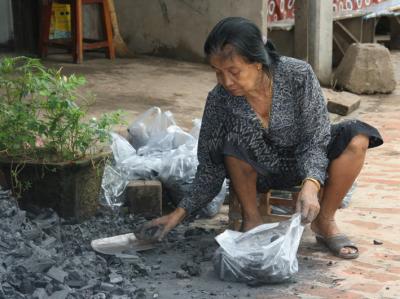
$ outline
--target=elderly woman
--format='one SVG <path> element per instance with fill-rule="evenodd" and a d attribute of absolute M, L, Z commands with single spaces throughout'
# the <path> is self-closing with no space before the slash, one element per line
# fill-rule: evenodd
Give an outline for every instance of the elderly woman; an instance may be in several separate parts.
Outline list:
<path fill-rule="evenodd" d="M 310 222 L 318 240 L 324 242 L 333 254 L 346 259 L 357 258 L 359 249 L 337 228 L 335 214 L 348 190 L 352 185 L 363 165 L 367 149 L 384 143 L 377 129 L 359 121 L 348 121 L 330 126 L 325 100 L 318 81 L 310 65 L 303 61 L 278 55 L 270 42 L 264 44 L 260 30 L 251 21 L 237 17 L 222 19 L 212 30 L 205 43 L 204 50 L 209 62 L 216 75 L 218 83 L 209 93 L 205 107 L 199 139 L 198 150 L 199 164 L 190 195 L 186 197 L 172 213 L 147 223 L 144 228 L 159 226 L 155 237 L 160 240 L 189 214 L 203 207 L 217 195 L 225 178 L 229 177 L 242 208 L 243 214 L 243 231 L 249 230 L 263 223 L 257 207 L 256 194 L 272 188 L 276 189 L 301 185 L 297 208 L 305 222 Z"/>

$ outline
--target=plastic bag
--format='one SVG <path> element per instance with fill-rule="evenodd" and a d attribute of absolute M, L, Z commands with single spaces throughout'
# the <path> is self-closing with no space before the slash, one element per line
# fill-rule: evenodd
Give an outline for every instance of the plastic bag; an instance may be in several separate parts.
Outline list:
<path fill-rule="evenodd" d="M 102 182 L 103 196 L 99 199 L 102 203 L 112 207 L 117 207 L 123 204 L 121 196 L 130 180 L 151 179 L 156 177 L 160 171 L 161 163 L 160 157 L 150 156 L 138 156 L 135 150 L 129 142 L 121 136 L 115 133 L 111 133 L 112 141 L 111 148 L 113 153 L 114 161 L 105 167 Z"/>
<path fill-rule="evenodd" d="M 165 131 L 154 132 L 150 139 L 148 141 L 146 145 L 139 148 L 137 153 L 140 155 L 149 155 L 153 153 L 160 152 L 165 152 L 173 150 L 178 148 L 178 147 L 187 143 L 194 143 L 195 141 L 193 136 L 188 133 L 184 132 L 181 128 L 175 125 L 171 125 Z"/>
<path fill-rule="evenodd" d="M 220 211 L 221 207 L 223 204 L 228 193 L 227 190 L 228 189 L 227 184 L 227 180 L 224 180 L 221 190 L 217 196 L 204 208 L 200 211 L 204 214 L 205 217 L 214 217 Z"/>
<path fill-rule="evenodd" d="M 171 111 L 162 112 L 160 108 L 154 107 L 141 114 L 128 128 L 128 141 L 117 134 L 112 133 L 112 149 L 115 163 L 108 165 L 105 169 L 102 183 L 103 193 L 102 203 L 114 207 L 120 206 L 124 200 L 121 196 L 129 181 L 140 179 L 159 179 L 163 184 L 169 199 L 176 205 L 189 193 L 198 166 L 197 153 L 197 146 L 201 123 L 199 119 L 193 120 L 193 127 L 189 134 L 176 125 Z M 211 217 L 218 213 L 226 194 L 226 184 L 221 189 L 220 194 L 203 209 L 203 215 Z"/>
<path fill-rule="evenodd" d="M 129 126 L 128 131 L 128 140 L 136 150 L 143 146 L 147 144 L 151 138 L 158 138 L 154 135 L 162 135 L 166 131 L 168 127 L 172 125 L 176 125 L 175 121 L 171 112 L 167 111 L 163 113 L 159 107 L 153 107 L 148 110 L 142 114 Z"/>
<path fill-rule="evenodd" d="M 215 253 L 213 258 L 214 268 L 218 274 L 221 280 L 243 282 L 252 285 L 283 282 L 291 278 L 298 270 L 297 251 L 304 228 L 301 222 L 301 217 L 299 213 L 292 216 L 289 220 L 276 223 L 263 224 L 245 233 L 227 230 L 215 238 L 220 247 Z"/>

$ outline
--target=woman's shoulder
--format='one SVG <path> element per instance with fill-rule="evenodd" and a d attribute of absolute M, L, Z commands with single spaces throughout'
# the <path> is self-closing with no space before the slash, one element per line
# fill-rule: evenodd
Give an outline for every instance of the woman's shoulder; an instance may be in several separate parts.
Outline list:
<path fill-rule="evenodd" d="M 305 75 L 309 73 L 312 69 L 309 63 L 305 61 L 291 57 L 285 56 L 281 56 L 276 66 L 276 70 L 282 73 L 289 75 Z"/>
<path fill-rule="evenodd" d="M 230 96 L 229 94 L 224 88 L 221 84 L 216 84 L 213 89 L 209 92 L 208 97 L 211 98 L 225 98 Z"/>

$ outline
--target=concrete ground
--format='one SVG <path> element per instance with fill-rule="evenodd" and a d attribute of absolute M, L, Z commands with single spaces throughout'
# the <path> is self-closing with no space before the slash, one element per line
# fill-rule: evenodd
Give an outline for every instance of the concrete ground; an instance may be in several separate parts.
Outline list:
<path fill-rule="evenodd" d="M 400 298 L 400 217 L 400 121 L 400 83 L 395 91 L 389 95 L 363 96 L 360 108 L 349 116 L 368 122 L 379 129 L 384 138 L 385 145 L 369 151 L 365 165 L 358 179 L 358 183 L 349 208 L 340 210 L 337 215 L 339 226 L 359 245 L 360 258 L 348 261 L 333 257 L 324 249 L 316 244 L 312 234 L 307 227 L 299 249 L 300 271 L 294 283 L 258 288 L 251 288 L 244 285 L 234 284 L 210 280 L 208 286 L 213 292 L 203 298 L 229 298 L 229 287 L 239 290 L 238 297 L 267 298 Z M 215 83 L 215 77 L 209 66 L 156 58 L 142 57 L 112 61 L 95 56 L 88 57 L 81 66 L 62 62 L 70 57 L 59 55 L 49 57 L 45 64 L 63 67 L 66 73 L 84 74 L 88 81 L 86 88 L 97 95 L 97 103 L 88 110 L 91 115 L 97 115 L 115 109 L 125 109 L 128 123 L 136 116 L 154 105 L 173 112 L 178 124 L 183 127 L 189 129 L 193 118 L 200 118 L 207 93 Z M 158 284 L 177 290 L 184 288 L 184 281 L 169 280 Z M 400 52 L 393 52 L 392 56 L 397 72 L 397 80 L 400 82 Z M 196 277 L 190 281 L 192 288 L 196 289 Z M 207 275 L 198 279 L 207 285 Z M 374 245 L 374 239 L 384 243 L 380 245 Z"/>

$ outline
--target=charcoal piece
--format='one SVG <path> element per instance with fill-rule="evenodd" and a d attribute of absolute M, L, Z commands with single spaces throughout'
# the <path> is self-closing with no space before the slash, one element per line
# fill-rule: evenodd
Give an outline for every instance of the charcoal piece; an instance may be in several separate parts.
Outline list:
<path fill-rule="evenodd" d="M 10 248 L 9 244 L 6 243 L 0 240 L 0 248 L 9 249 L 10 249 Z"/>
<path fill-rule="evenodd" d="M 117 284 L 123 282 L 123 277 L 121 275 L 114 273 L 112 273 L 109 275 L 110 283 L 115 284 Z"/>
<path fill-rule="evenodd" d="M 90 298 L 97 299 L 106 299 L 107 297 L 105 293 L 99 292 L 101 293 L 97 293 Z"/>
<path fill-rule="evenodd" d="M 151 268 L 153 270 L 158 270 L 162 267 L 158 264 L 154 265 L 152 265 Z"/>
<path fill-rule="evenodd" d="M 102 291 L 111 292 L 117 288 L 113 285 L 114 284 L 102 282 L 100 285 L 100 288 Z"/>
<path fill-rule="evenodd" d="M 66 299 L 68 295 L 71 292 L 67 290 L 60 290 L 58 291 L 57 291 L 51 294 L 52 295 L 47 298 L 51 299 Z"/>
<path fill-rule="evenodd" d="M 196 228 L 192 228 L 185 231 L 184 235 L 185 239 L 187 237 L 196 236 L 207 235 L 211 232 L 203 228 L 199 227 L 194 227 Z"/>
<path fill-rule="evenodd" d="M 2 274 L 6 273 L 7 270 L 2 266 L 2 262 L 0 258 L 0 274 Z"/>
<path fill-rule="evenodd" d="M 35 228 L 34 228 L 27 230 L 23 230 L 22 233 L 25 239 L 34 240 L 40 238 L 43 232 L 39 229 Z"/>
<path fill-rule="evenodd" d="M 32 297 L 34 299 L 48 299 L 48 295 L 45 290 L 44 288 L 38 288 L 33 292 Z"/>
<path fill-rule="evenodd" d="M 185 262 L 185 263 L 181 265 L 181 269 L 185 270 L 191 276 L 199 276 L 201 273 L 201 268 L 199 264 L 197 264 L 190 262 Z"/>
<path fill-rule="evenodd" d="M 32 254 L 33 253 L 31 248 L 26 246 L 23 242 L 17 249 L 13 250 L 10 254 L 11 254 L 16 257 L 30 257 Z"/>
<path fill-rule="evenodd" d="M 40 246 L 47 249 L 48 248 L 53 247 L 57 241 L 58 240 L 54 237 L 51 236 L 47 238 L 41 242 Z"/>
<path fill-rule="evenodd" d="M 14 289 L 8 282 L 1 284 L 2 292 L 0 292 L 0 298 L 4 298 L 21 299 L 25 299 L 26 297 L 21 293 Z"/>
<path fill-rule="evenodd" d="M 86 284 L 86 282 L 85 281 L 77 280 L 68 280 L 65 282 L 69 287 L 74 288 L 81 288 L 85 286 Z"/>
<path fill-rule="evenodd" d="M 119 253 L 115 255 L 115 257 L 121 259 L 125 262 L 130 262 L 134 263 L 139 261 L 140 260 L 139 256 L 135 255 L 122 253 Z"/>
<path fill-rule="evenodd" d="M 13 255 L 9 255 L 1 262 L 7 267 L 5 268 L 9 268 L 10 266 L 15 264 L 15 259 L 16 261 L 15 257 L 11 256 Z"/>
<path fill-rule="evenodd" d="M 80 289 L 81 291 L 91 289 L 97 286 L 98 284 L 97 280 L 95 279 L 90 279 L 85 286 L 81 287 Z"/>
<path fill-rule="evenodd" d="M 183 270 L 178 270 L 176 273 L 176 278 L 181 279 L 190 278 L 190 274 Z"/>
<path fill-rule="evenodd" d="M 134 233 L 138 240 L 147 240 L 149 241 L 156 240 L 162 231 L 163 231 L 164 227 L 163 225 L 152 226 L 150 227 L 145 227 L 145 225 L 135 228 Z"/>
<path fill-rule="evenodd" d="M 35 289 L 35 288 L 31 280 L 27 278 L 24 278 L 21 282 L 21 284 L 19 290 L 21 292 L 25 294 L 32 294 L 32 293 Z"/>
<path fill-rule="evenodd" d="M 51 268 L 55 263 L 55 261 L 51 259 L 47 258 L 40 258 L 32 256 L 21 263 L 20 266 L 21 266 L 25 268 L 27 272 L 33 273 L 44 272 Z"/>
<path fill-rule="evenodd" d="M 47 284 L 48 284 L 51 279 L 52 278 L 46 277 L 42 276 L 44 277 L 37 277 L 34 281 L 34 285 L 37 289 L 41 288 L 45 288 Z"/>
<path fill-rule="evenodd" d="M 46 284 L 45 289 L 48 294 L 52 294 L 54 292 L 54 288 L 53 284 L 49 282 L 49 283 Z"/>
<path fill-rule="evenodd" d="M 52 266 L 49 270 L 48 269 L 47 275 L 55 280 L 61 282 L 59 283 L 64 283 L 65 277 L 67 277 L 68 273 L 64 271 L 60 268 Z"/>
<path fill-rule="evenodd" d="M 140 289 L 136 289 L 134 293 L 136 299 L 146 299 L 147 295 L 146 297 L 146 290 L 143 288 L 138 288 Z"/>
<path fill-rule="evenodd" d="M 68 279 L 73 280 L 84 280 L 83 276 L 80 271 L 74 270 L 68 272 Z"/>
<path fill-rule="evenodd" d="M 8 275 L 7 276 L 7 282 L 14 288 L 19 290 L 22 282 L 20 278 L 22 277 L 18 274 L 14 272 L 13 272 Z"/>

